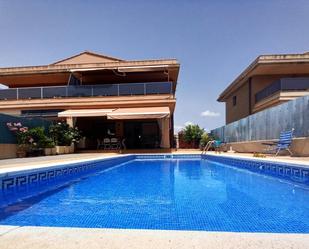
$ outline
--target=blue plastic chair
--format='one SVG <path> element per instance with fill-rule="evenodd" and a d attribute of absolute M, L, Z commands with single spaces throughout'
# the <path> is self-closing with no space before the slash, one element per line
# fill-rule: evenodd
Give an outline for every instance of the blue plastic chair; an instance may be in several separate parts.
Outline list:
<path fill-rule="evenodd" d="M 293 129 L 289 131 L 282 131 L 280 134 L 279 140 L 278 142 L 270 143 L 263 143 L 263 144 L 271 146 L 266 150 L 269 151 L 273 151 L 277 152 L 275 154 L 276 157 L 278 155 L 280 151 L 285 150 L 286 150 L 291 154 L 289 155 L 293 155 L 293 154 L 290 149 L 293 137 L 293 133 L 294 129 Z M 275 147 L 275 148 L 272 147 L 276 146 Z"/>
<path fill-rule="evenodd" d="M 222 146 L 226 144 L 226 143 L 220 140 L 213 140 L 212 146 L 215 150 L 217 152 L 221 152 Z"/>

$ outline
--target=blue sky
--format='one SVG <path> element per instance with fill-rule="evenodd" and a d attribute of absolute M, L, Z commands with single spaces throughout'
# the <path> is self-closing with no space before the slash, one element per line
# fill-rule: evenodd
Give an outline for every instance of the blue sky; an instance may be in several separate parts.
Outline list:
<path fill-rule="evenodd" d="M 179 0 L 133 1 L 110 1 L 46 0 L 26 1 L 0 0 L 0 67 L 48 64 L 52 62 L 75 54 L 85 50 L 89 50 L 125 59 L 176 58 L 181 62 L 181 68 L 177 93 L 177 102 L 175 118 L 175 124 L 178 129 L 189 122 L 197 123 L 208 130 L 223 125 L 225 121 L 224 104 L 216 102 L 217 97 L 228 84 L 232 82 L 239 73 L 260 54 L 287 53 L 301 53 L 309 50 L 309 0 L 262 0 L 256 1 L 241 0 L 183 1 Z"/>

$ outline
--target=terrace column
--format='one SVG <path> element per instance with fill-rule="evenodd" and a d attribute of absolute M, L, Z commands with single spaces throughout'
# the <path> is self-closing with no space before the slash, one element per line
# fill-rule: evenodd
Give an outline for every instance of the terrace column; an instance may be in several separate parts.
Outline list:
<path fill-rule="evenodd" d="M 68 117 L 66 118 L 66 122 L 70 127 L 74 127 L 74 118 L 72 117 Z"/>
<path fill-rule="evenodd" d="M 169 127 L 170 121 L 169 123 L 169 118 L 161 118 L 163 119 L 159 119 L 158 121 L 161 134 L 161 140 L 160 147 L 163 148 L 170 148 L 170 142 Z"/>

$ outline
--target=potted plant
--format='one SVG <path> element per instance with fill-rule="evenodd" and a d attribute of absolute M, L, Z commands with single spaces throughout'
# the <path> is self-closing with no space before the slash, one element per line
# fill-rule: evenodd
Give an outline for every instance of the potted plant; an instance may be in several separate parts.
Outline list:
<path fill-rule="evenodd" d="M 70 153 L 74 152 L 74 143 L 78 142 L 81 136 L 79 131 L 77 127 L 73 128 L 68 125 L 67 123 L 63 122 L 59 122 L 50 126 L 49 131 L 49 133 L 53 140 L 56 146 L 57 155 L 58 154 Z"/>
<path fill-rule="evenodd" d="M 47 140 L 48 142 L 48 138 L 45 134 L 45 132 L 44 127 L 35 127 L 28 130 L 28 131 L 30 147 L 28 154 L 30 156 L 40 156 L 44 154 L 44 149 L 46 142 Z"/>
<path fill-rule="evenodd" d="M 64 154 L 65 152 L 64 142 L 65 138 L 64 137 L 64 133 L 66 129 L 66 127 L 65 123 L 61 122 L 57 122 L 59 123 L 52 124 L 49 128 L 49 133 L 52 139 L 55 144 L 56 152 L 56 154 Z"/>
<path fill-rule="evenodd" d="M 50 138 L 46 136 L 44 140 L 42 142 L 42 146 L 44 149 L 44 155 L 54 155 L 56 154 L 56 150 L 54 141 Z"/>
<path fill-rule="evenodd" d="M 75 144 L 79 142 L 81 138 L 81 134 L 77 127 L 69 127 L 66 134 L 67 138 L 67 145 L 68 153 L 74 153 L 75 145 Z"/>
<path fill-rule="evenodd" d="M 28 127 L 23 126 L 20 122 L 15 122 L 17 123 L 11 122 L 9 122 L 5 125 L 7 125 L 8 129 L 16 135 L 17 145 L 16 157 L 26 157 L 27 153 L 29 149 L 29 142 Z"/>
<path fill-rule="evenodd" d="M 19 144 L 21 145 L 17 145 L 17 147 L 16 154 L 17 158 L 22 158 L 27 156 L 27 151 L 28 153 L 29 148 L 28 146 L 24 144 Z"/>
<path fill-rule="evenodd" d="M 28 130 L 26 130 L 22 132 L 18 132 L 16 133 L 17 143 L 17 147 L 16 156 L 19 158 L 26 157 L 28 152 L 30 148 L 29 143 L 29 137 Z"/>

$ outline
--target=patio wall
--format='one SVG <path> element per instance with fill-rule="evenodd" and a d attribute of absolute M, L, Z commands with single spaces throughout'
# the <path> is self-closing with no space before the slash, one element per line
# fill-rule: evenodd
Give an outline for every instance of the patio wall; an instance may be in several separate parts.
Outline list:
<path fill-rule="evenodd" d="M 9 115 L 1 113 L 0 114 L 0 159 L 12 158 L 16 157 L 16 138 L 14 134 L 7 128 L 7 123 L 10 122 L 14 123 L 21 122 L 23 126 L 32 127 L 45 127 L 46 130 L 52 122 L 39 118 L 28 118 L 16 116 Z"/>
<path fill-rule="evenodd" d="M 241 153 L 265 153 L 267 148 L 267 146 L 262 144 L 262 143 L 272 141 L 270 140 L 261 140 L 257 141 L 249 141 L 229 143 L 226 144 L 225 149 L 226 151 L 232 148 L 232 150 Z M 292 143 L 291 146 L 291 151 L 293 152 L 293 156 L 299 156 L 308 157 L 309 155 L 309 137 L 304 137 L 302 138 L 294 138 Z M 285 151 L 280 154 L 281 155 L 289 155 L 289 153 Z"/>
<path fill-rule="evenodd" d="M 210 132 L 221 140 L 226 142 L 230 145 L 232 145 L 233 150 L 240 152 L 262 152 L 266 148 L 261 143 L 266 141 L 278 139 L 281 131 L 290 130 L 294 127 L 294 137 L 298 139 L 293 140 L 292 149 L 296 155 L 309 156 L 309 146 L 308 142 L 309 132 L 309 95 L 307 95 L 274 107 L 270 108 L 234 122 L 222 127 L 213 130 Z M 301 147 L 305 145 L 305 149 Z"/>
<path fill-rule="evenodd" d="M 15 144 L 0 144 L 0 159 L 2 159 L 15 158 L 16 156 L 17 145 Z"/>

